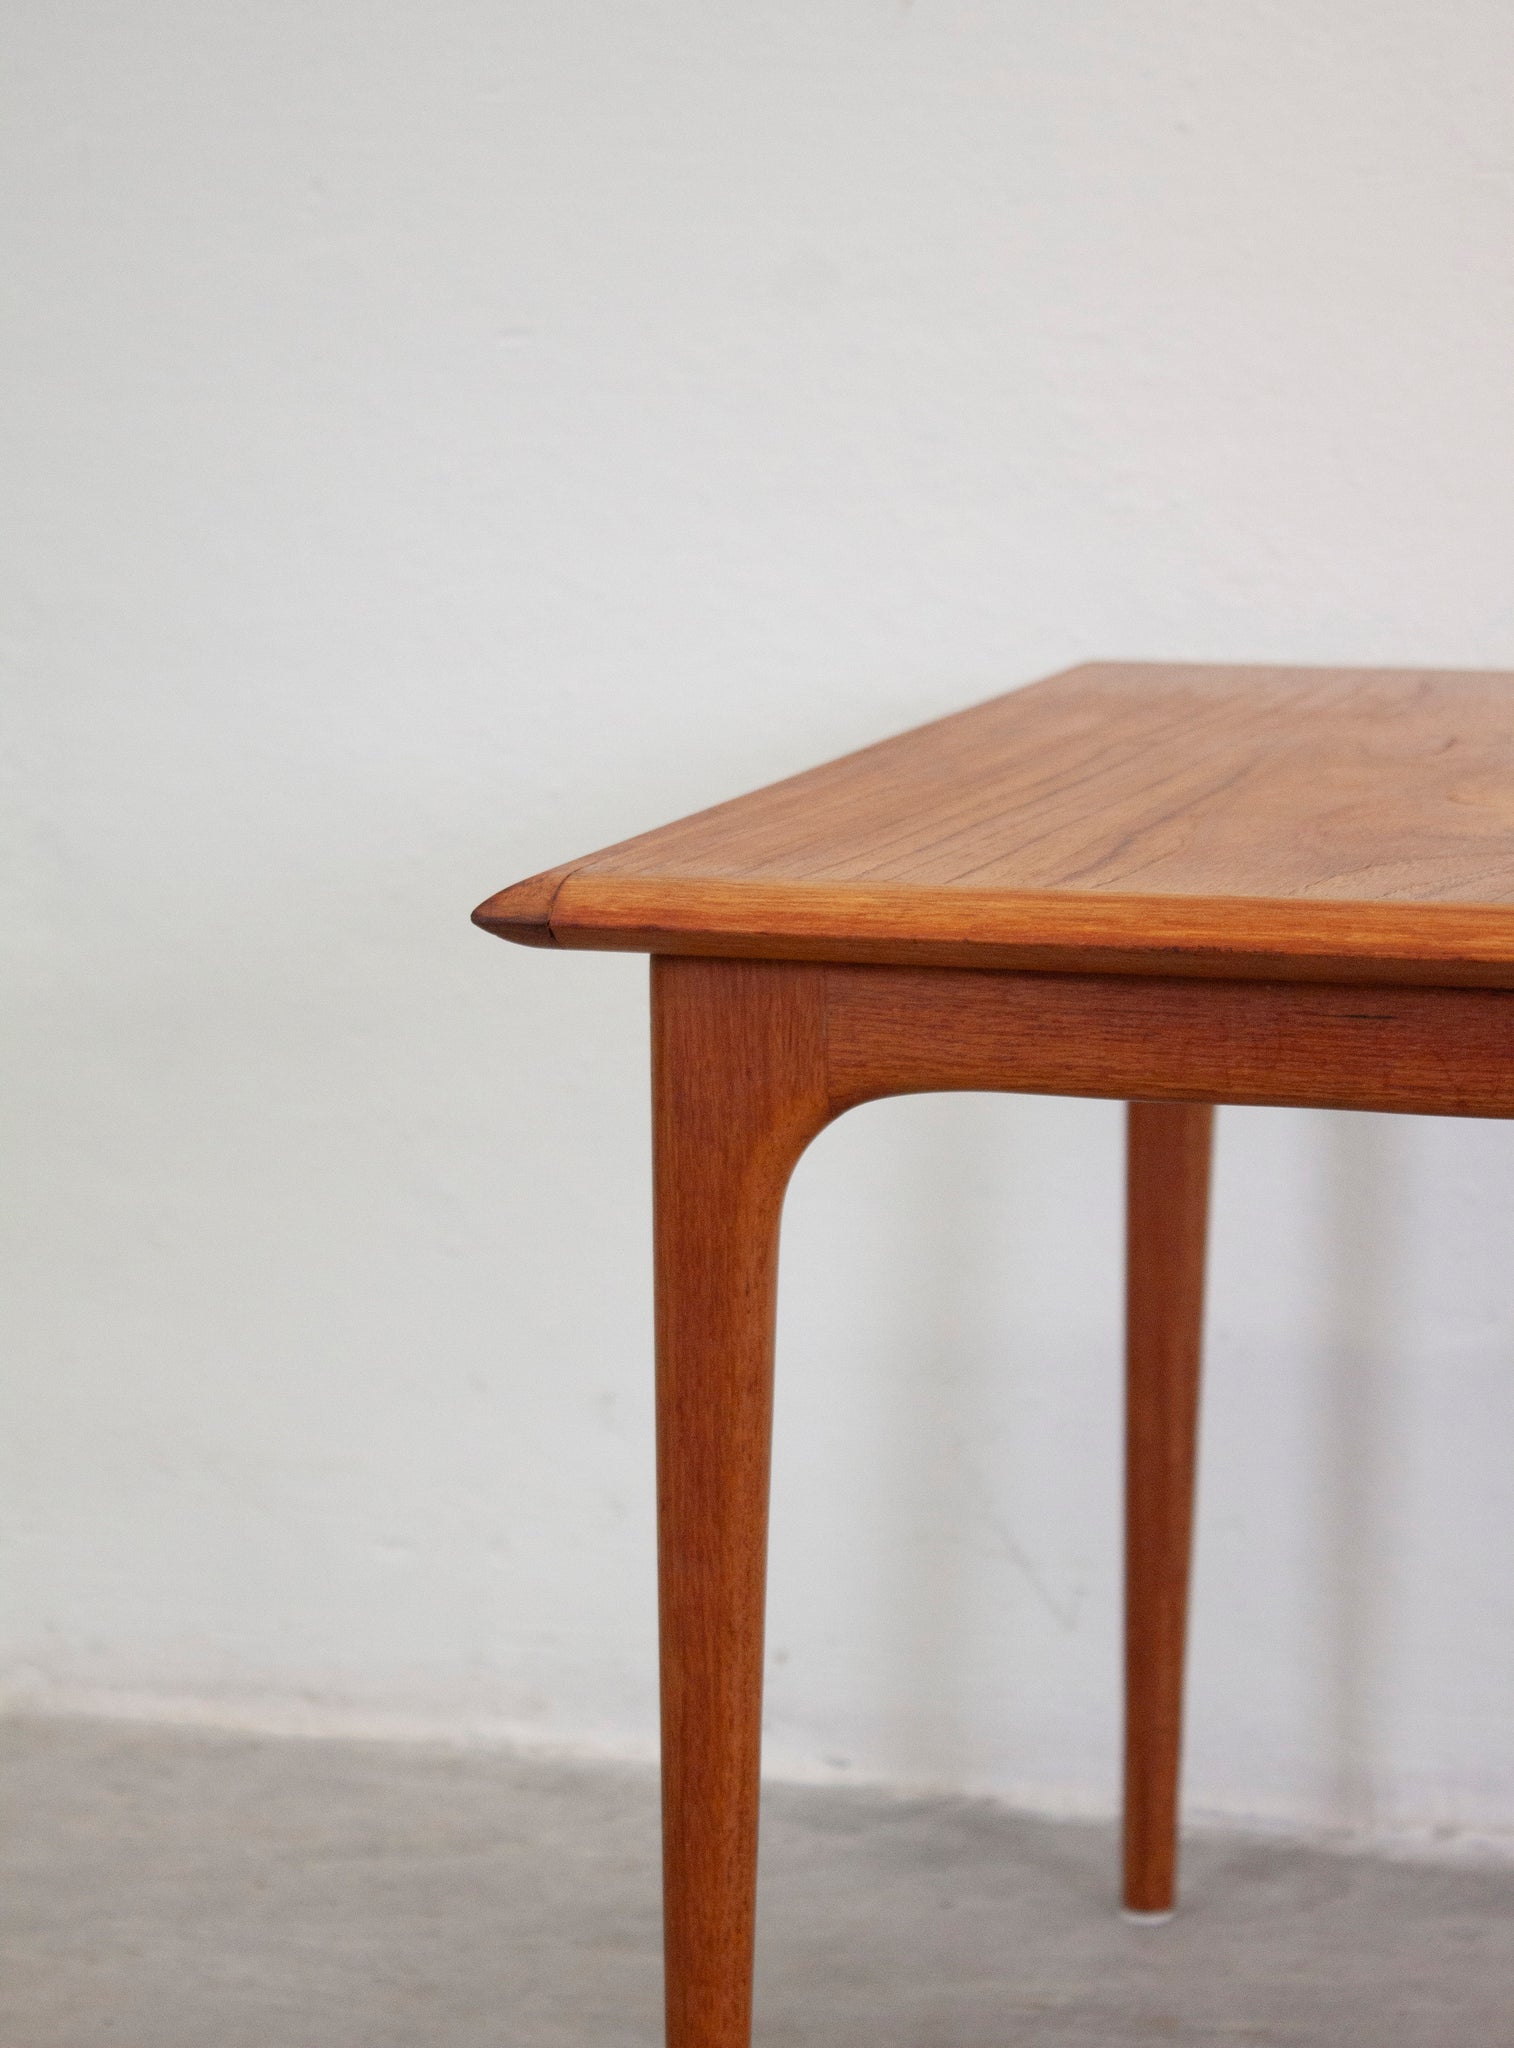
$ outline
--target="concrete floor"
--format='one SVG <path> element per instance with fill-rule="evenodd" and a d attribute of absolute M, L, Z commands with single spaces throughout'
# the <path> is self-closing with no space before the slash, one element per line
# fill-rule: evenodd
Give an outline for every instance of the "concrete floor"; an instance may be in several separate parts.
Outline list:
<path fill-rule="evenodd" d="M 0 1723 L 0 2048 L 652 2048 L 660 2041 L 655 1795 L 650 1775 L 421 1749 L 184 1735 L 116 1724 Z M 768 2048 L 1147 2048 L 1160 2044 L 1365 2048 L 1514 2048 L 1514 1873 L 1376 1862 L 1237 1837 L 1200 1839 L 1188 1851 L 1186 1911 L 1165 1930 L 1132 1930 L 1112 1913 L 1114 1846 L 1110 1830 L 1024 1820 L 978 1804 L 777 1788 L 765 1805 L 758 2041 Z"/>

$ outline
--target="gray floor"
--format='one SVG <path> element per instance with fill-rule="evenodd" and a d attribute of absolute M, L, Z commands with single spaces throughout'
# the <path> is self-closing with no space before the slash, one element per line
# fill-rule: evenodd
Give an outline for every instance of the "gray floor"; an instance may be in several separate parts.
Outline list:
<path fill-rule="evenodd" d="M 0 1722 L 0 2048 L 627 2048 L 660 2040 L 654 1788 L 649 1776 L 417 1749 L 189 1736 L 105 1724 Z M 1026 1821 L 977 1804 L 777 1789 L 765 1805 L 758 2037 L 764 2048 L 1134 2048 L 1134 2044 L 1332 2044 L 1332 2048 L 1435 2048 L 1514 2043 L 1514 1873 L 1373 1862 L 1240 1838 L 1199 1840 L 1188 1852 L 1186 1911 L 1166 1930 L 1131 1930 L 1112 1914 L 1113 1838 L 1107 1830 Z"/>

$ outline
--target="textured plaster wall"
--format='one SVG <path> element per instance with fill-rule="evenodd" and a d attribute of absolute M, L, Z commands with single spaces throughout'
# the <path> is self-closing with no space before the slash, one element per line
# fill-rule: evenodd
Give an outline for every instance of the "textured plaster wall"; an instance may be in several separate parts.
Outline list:
<path fill-rule="evenodd" d="M 0 28 L 5 925 L 5 1292 L 0 1450 L 0 1691 L 15 1706 L 493 1735 L 645 1753 L 654 1735 L 644 970 L 638 960 L 516 952 L 467 926 L 471 903 L 516 876 L 1076 659 L 1116 655 L 1514 665 L 1514 13 L 1492 0 L 1236 5 L 827 0 L 771 4 L 23 4 Z M 789 1210 L 775 1488 L 770 1751 L 782 1770 L 976 1787 L 1045 1806 L 1108 1807 L 1116 1784 L 1119 1110 L 1100 1104 L 962 1097 L 868 1107 L 825 1134 L 799 1170 Z M 1222 1118 L 1198 1569 L 1190 1787 L 1204 1808 L 1382 1831 L 1514 1832 L 1514 1130 L 1242 1110 Z"/>

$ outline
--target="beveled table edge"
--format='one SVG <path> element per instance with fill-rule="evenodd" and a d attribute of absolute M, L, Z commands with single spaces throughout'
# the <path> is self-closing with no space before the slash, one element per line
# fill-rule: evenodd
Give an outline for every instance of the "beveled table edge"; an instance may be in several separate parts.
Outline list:
<path fill-rule="evenodd" d="M 1070 973 L 1118 973 L 1514 988 L 1514 905 L 991 890 L 899 884 L 873 887 L 741 880 L 639 878 L 595 872 L 591 863 L 572 863 L 515 885 L 482 903 L 472 915 L 479 927 L 517 943 L 577 949 Z"/>

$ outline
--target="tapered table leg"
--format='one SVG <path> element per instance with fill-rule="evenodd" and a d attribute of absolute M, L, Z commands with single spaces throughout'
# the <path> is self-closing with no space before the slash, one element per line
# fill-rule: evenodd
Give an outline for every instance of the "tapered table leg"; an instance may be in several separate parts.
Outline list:
<path fill-rule="evenodd" d="M 670 2048 L 749 2048 L 754 1937 L 769 1453 L 779 1217 L 789 1172 L 804 1146 L 826 1120 L 822 973 L 803 964 L 670 959 L 653 961 L 654 1164 L 656 1251 L 658 1498 L 667 2041 Z"/>
<path fill-rule="evenodd" d="M 1124 1844 L 1123 1901 L 1127 1915 L 1165 1919 L 1175 1905 L 1180 1763 L 1213 1109 L 1205 1105 L 1132 1101 L 1128 1108 L 1127 1244 L 1126 1585 Z"/>

